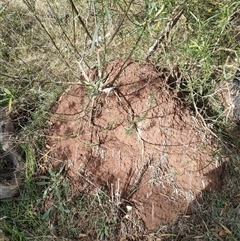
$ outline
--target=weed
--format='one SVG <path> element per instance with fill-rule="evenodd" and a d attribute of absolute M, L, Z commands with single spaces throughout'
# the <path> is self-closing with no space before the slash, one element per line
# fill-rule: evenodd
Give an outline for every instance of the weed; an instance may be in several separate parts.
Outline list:
<path fill-rule="evenodd" d="M 52 199 L 53 204 L 49 207 L 48 207 L 47 211 L 43 214 L 42 219 L 47 219 L 45 218 L 49 217 L 51 211 L 55 208 L 59 209 L 60 211 L 65 213 L 69 213 L 70 211 L 66 206 L 64 202 L 64 199 L 63 194 L 64 196 L 68 193 L 67 190 L 67 184 L 68 183 L 64 182 L 63 175 L 64 166 L 62 166 L 57 173 L 56 173 L 50 169 L 48 171 L 50 176 L 41 176 L 42 181 L 36 182 L 37 185 L 42 186 L 46 186 L 46 188 L 43 193 L 43 200 L 45 200 L 48 198 Z"/>
<path fill-rule="evenodd" d="M 6 88 L 2 87 L 3 88 L 0 88 L 3 91 L 1 91 L 2 93 L 0 95 L 1 99 L 0 97 L 0 106 L 5 106 L 6 104 L 8 105 L 8 109 L 10 113 L 12 106 L 12 102 L 14 98 L 14 96 L 10 90 Z"/>
<path fill-rule="evenodd" d="M 97 232 L 97 236 L 100 240 L 104 240 L 103 239 L 108 237 L 109 235 L 109 221 L 106 217 L 102 217 L 98 219 L 95 222 Z"/>
<path fill-rule="evenodd" d="M 127 134 L 128 136 L 133 134 L 136 129 L 135 130 L 135 125 L 133 124 L 128 127 L 126 128 L 125 129 L 126 136 Z"/>

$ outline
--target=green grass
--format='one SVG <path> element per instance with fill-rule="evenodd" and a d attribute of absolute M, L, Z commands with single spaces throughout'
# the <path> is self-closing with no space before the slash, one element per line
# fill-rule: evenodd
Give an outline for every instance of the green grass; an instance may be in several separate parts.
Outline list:
<path fill-rule="evenodd" d="M 54 236 L 59 240 L 79 238 L 89 235 L 104 240 L 117 240 L 119 226 L 118 219 L 114 219 L 111 204 L 103 190 L 89 196 L 83 193 L 73 199 L 69 190 L 69 182 L 63 170 L 47 170 L 43 177 L 41 167 L 41 160 L 45 145 L 44 131 L 53 106 L 62 92 L 90 67 L 97 66 L 100 71 L 111 60 L 117 58 L 132 58 L 145 63 L 148 49 L 159 36 L 161 31 L 179 8 L 185 9 L 182 17 L 150 58 L 150 62 L 158 66 L 170 69 L 174 75 L 174 67 L 178 67 L 185 80 L 176 90 L 185 97 L 181 100 L 191 107 L 196 114 L 200 115 L 203 127 L 208 126 L 216 134 L 224 145 L 221 155 L 227 155 L 230 159 L 224 175 L 225 191 L 204 194 L 203 201 L 196 214 L 190 217 L 182 217 L 176 222 L 162 230 L 162 234 L 169 233 L 176 235 L 162 240 L 193 240 L 196 236 L 203 240 L 240 240 L 239 214 L 239 152 L 238 129 L 234 123 L 228 122 L 223 114 L 223 107 L 217 96 L 216 89 L 218 84 L 230 81 L 239 63 L 240 48 L 239 44 L 240 32 L 239 2 L 233 0 L 213 1 L 176 1 L 172 0 L 113 1 L 75 1 L 75 11 L 71 1 L 48 0 L 35 2 L 30 0 L 19 0 L 0 5 L 0 26 L 1 30 L 0 43 L 0 107 L 7 107 L 15 112 L 18 120 L 17 125 L 19 143 L 26 155 L 24 180 L 19 198 L 12 200 L 0 200 L 0 228 L 5 231 L 11 240 L 54 240 Z M 100 86 L 96 83 L 81 83 L 89 86 L 90 97 L 98 93 Z M 84 23 L 84 25 L 76 15 L 76 9 Z"/>

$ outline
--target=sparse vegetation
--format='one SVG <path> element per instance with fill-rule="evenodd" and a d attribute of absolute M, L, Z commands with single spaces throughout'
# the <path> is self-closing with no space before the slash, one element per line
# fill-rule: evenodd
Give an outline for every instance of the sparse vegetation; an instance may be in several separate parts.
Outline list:
<path fill-rule="evenodd" d="M 126 220 L 128 213 L 112 200 L 103 188 L 95 192 L 83 189 L 78 196 L 72 196 L 69 177 L 66 175 L 64 167 L 57 169 L 49 166 L 45 160 L 48 150 L 46 146 L 45 131 L 49 124 L 49 118 L 63 91 L 74 85 L 79 85 L 88 90 L 88 101 L 83 108 L 90 105 L 103 92 L 107 95 L 117 87 L 116 83 L 109 83 L 105 67 L 107 63 L 117 58 L 134 60 L 145 63 L 149 49 L 158 38 L 161 32 L 179 11 L 183 11 L 178 21 L 166 34 L 148 59 L 156 68 L 168 70 L 168 76 L 175 79 L 173 91 L 179 96 L 179 101 L 192 110 L 203 131 L 214 136 L 218 141 L 218 159 L 228 156 L 229 162 L 224 164 L 223 191 L 202 193 L 202 202 L 197 204 L 197 210 L 191 215 L 180 216 L 176 221 L 167 225 L 160 225 L 155 234 L 143 234 L 138 230 L 141 236 L 131 237 L 131 240 L 172 240 L 240 240 L 239 198 L 240 192 L 239 127 L 226 114 L 226 108 L 219 94 L 224 86 L 231 81 L 239 65 L 240 47 L 240 2 L 235 0 L 213 1 L 139 0 L 104 1 L 100 0 L 81 1 L 67 0 L 14 0 L 0 0 L 0 107 L 6 107 L 12 112 L 18 144 L 25 154 L 24 173 L 19 197 L 9 200 L 0 200 L 0 228 L 12 240 L 121 240 L 120 228 L 122 215 Z M 144 113 L 137 119 L 133 119 L 126 131 L 126 135 L 130 135 L 138 128 L 137 124 L 146 118 Z M 156 104 L 155 93 L 149 93 L 149 102 Z M 115 125 L 114 120 L 105 129 L 113 129 Z M 118 73 L 124 71 L 124 63 Z M 96 70 L 92 75 L 89 69 Z"/>

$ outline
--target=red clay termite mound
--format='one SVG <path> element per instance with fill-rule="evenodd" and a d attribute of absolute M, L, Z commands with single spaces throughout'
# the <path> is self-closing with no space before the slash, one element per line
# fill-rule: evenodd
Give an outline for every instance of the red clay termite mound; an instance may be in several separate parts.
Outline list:
<path fill-rule="evenodd" d="M 213 154 L 214 150 L 213 140 L 199 127 L 195 118 L 191 111 L 183 105 L 174 92 L 168 88 L 166 78 L 151 65 L 146 64 L 142 65 L 130 60 L 125 62 L 121 60 L 117 60 L 110 63 L 104 70 L 107 83 L 113 84 L 114 88 L 100 90 L 95 96 L 89 97 L 89 89 L 77 83 L 69 88 L 61 97 L 55 112 L 51 120 L 52 124 L 49 131 L 48 144 L 51 149 L 52 165 L 57 166 L 64 163 L 72 180 L 72 189 L 76 192 L 81 191 L 86 183 L 91 183 L 97 187 L 104 185 L 109 191 L 109 195 L 119 205 L 131 205 L 135 211 L 139 213 L 149 231 L 158 228 L 159 223 L 167 223 L 176 218 L 179 213 L 185 213 L 189 205 L 203 190 L 214 190 L 221 185 L 220 174 L 221 170 L 217 159 Z M 92 69 L 89 73 L 89 78 L 97 78 Z"/>

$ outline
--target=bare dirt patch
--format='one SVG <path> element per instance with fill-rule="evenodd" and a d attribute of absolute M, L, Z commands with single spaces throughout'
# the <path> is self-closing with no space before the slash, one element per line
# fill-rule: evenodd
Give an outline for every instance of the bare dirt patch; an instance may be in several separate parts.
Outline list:
<path fill-rule="evenodd" d="M 127 205 L 132 207 L 132 212 L 138 213 L 148 230 L 158 229 L 160 223 L 167 223 L 175 219 L 179 213 L 186 213 L 189 205 L 203 190 L 213 190 L 221 187 L 221 171 L 212 138 L 204 133 L 189 109 L 184 106 L 174 92 L 168 88 L 167 79 L 151 65 L 142 65 L 130 60 L 124 64 L 124 60 L 117 60 L 110 63 L 105 69 L 108 84 L 114 80 L 114 88 L 109 91 L 101 91 L 91 98 L 89 96 L 89 88 L 83 87 L 80 83 L 83 79 L 79 79 L 79 84 L 72 85 L 61 97 L 55 112 L 52 118 L 48 138 L 49 153 L 52 158 L 48 160 L 48 165 L 55 167 L 65 164 L 68 175 L 72 180 L 72 189 L 77 195 L 89 182 L 94 187 L 104 186 L 109 191 L 109 195 L 114 202 L 122 208 Z M 93 70 L 89 72 L 89 78 L 96 78 L 96 72 Z"/>

